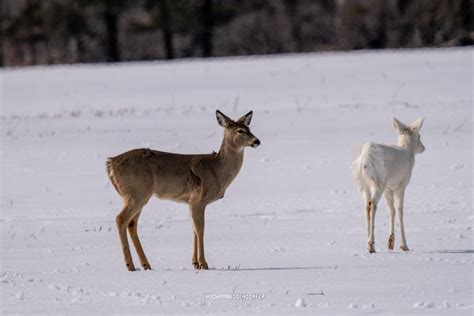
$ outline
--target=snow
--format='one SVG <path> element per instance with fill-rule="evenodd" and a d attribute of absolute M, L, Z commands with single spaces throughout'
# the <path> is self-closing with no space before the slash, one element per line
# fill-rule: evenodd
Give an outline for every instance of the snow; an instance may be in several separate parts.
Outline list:
<path fill-rule="evenodd" d="M 382 314 L 419 313 L 472 315 L 474 308 L 472 274 L 474 268 L 472 194 L 472 90 L 472 48 L 452 49 L 333 53 L 118 64 L 41 67 L 0 69 L 1 91 L 1 227 L 0 278 L 1 314 L 80 314 L 149 313 L 316 314 L 373 313 Z M 114 221 L 122 202 L 105 175 L 105 159 L 132 148 L 147 147 L 181 153 L 209 153 L 219 148 L 222 132 L 215 119 L 216 108 L 235 119 L 253 109 L 252 131 L 263 143 L 258 149 L 246 149 L 244 166 L 224 198 L 208 207 L 206 215 L 206 257 L 211 270 L 195 271 L 191 265 L 192 245 L 191 227 L 186 206 L 154 199 L 144 208 L 139 226 L 139 235 L 151 265 L 152 271 L 126 272 Z M 425 115 L 426 119 L 421 132 L 426 151 L 418 156 L 405 199 L 405 226 L 410 253 L 399 252 L 399 232 L 397 227 L 394 251 L 387 251 L 388 211 L 383 200 L 377 212 L 375 238 L 377 254 L 367 254 L 363 204 L 351 174 L 351 164 L 360 145 L 367 141 L 396 143 L 391 121 L 392 115 L 407 123 Z M 136 267 L 139 261 L 132 249 Z"/>
<path fill-rule="evenodd" d="M 294 306 L 299 308 L 306 307 L 307 307 L 306 303 L 305 303 L 304 299 L 300 298 L 298 298 Z"/>

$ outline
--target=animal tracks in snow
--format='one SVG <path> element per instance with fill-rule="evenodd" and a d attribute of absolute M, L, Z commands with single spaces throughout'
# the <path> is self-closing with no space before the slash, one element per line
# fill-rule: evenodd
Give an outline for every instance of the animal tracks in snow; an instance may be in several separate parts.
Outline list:
<path fill-rule="evenodd" d="M 114 297 L 131 300 L 137 302 L 135 303 L 148 304 L 161 304 L 161 298 L 157 294 L 143 293 L 136 291 L 127 292 L 125 291 L 120 293 L 112 291 L 110 291 L 112 292 L 104 291 L 100 293 L 103 296 L 110 297 Z"/>

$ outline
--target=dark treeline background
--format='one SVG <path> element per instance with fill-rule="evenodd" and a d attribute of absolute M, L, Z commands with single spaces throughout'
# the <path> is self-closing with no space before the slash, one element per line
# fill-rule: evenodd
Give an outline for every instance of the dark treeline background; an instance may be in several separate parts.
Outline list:
<path fill-rule="evenodd" d="M 225 56 L 340 50 L 472 45 L 474 41 L 472 14 L 474 0 L 245 0 L 13 0 L 0 0 L 1 38 L 0 66 L 7 66 L 66 63 L 109 62 L 196 57 Z"/>

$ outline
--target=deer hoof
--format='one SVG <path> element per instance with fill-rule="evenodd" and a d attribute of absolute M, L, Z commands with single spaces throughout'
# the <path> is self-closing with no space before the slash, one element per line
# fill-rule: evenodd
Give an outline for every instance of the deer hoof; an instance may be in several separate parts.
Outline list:
<path fill-rule="evenodd" d="M 135 267 L 134 267 L 133 263 L 127 263 L 126 266 L 129 272 L 130 271 L 136 271 Z"/>
<path fill-rule="evenodd" d="M 143 264 L 142 265 L 143 269 L 146 270 L 152 270 L 152 269 L 149 263 L 145 263 Z"/>
<path fill-rule="evenodd" d="M 399 248 L 403 251 L 409 251 L 409 248 L 405 245 L 403 245 Z"/>
<path fill-rule="evenodd" d="M 197 267 L 196 269 L 200 270 L 201 269 L 206 270 L 208 269 L 208 265 L 207 262 L 201 262 L 203 263 L 199 263 L 198 262 Z"/>
<path fill-rule="evenodd" d="M 192 264 L 193 265 L 195 269 L 199 269 L 199 263 L 197 261 L 193 261 Z"/>
<path fill-rule="evenodd" d="M 376 253 L 375 249 L 374 244 L 373 242 L 369 242 L 368 245 L 368 249 L 369 253 Z"/>
<path fill-rule="evenodd" d="M 394 234 L 392 234 L 389 236 L 388 243 L 388 248 L 389 250 L 393 250 L 394 248 Z"/>

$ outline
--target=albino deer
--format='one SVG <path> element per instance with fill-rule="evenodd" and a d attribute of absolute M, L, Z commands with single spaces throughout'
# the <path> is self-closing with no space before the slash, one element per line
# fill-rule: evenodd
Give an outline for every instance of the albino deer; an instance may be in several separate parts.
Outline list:
<path fill-rule="evenodd" d="M 415 161 L 415 154 L 421 153 L 426 149 L 422 143 L 419 131 L 422 126 L 424 118 L 418 119 L 409 126 L 407 126 L 395 118 L 393 118 L 393 124 L 398 134 L 398 146 L 390 145 L 378 144 L 370 142 L 364 145 L 359 156 L 353 163 L 353 173 L 359 188 L 362 193 L 366 207 L 366 220 L 368 239 L 368 250 L 371 254 L 375 252 L 374 243 L 374 223 L 377 204 L 384 192 L 384 194 L 390 211 L 390 233 L 388 241 L 388 249 L 393 250 L 394 246 L 394 217 L 395 213 L 394 202 L 395 201 L 399 221 L 401 236 L 401 250 L 408 251 L 404 229 L 403 216 L 403 206 L 405 189 L 409 182 Z"/>
<path fill-rule="evenodd" d="M 169 153 L 147 149 L 134 149 L 107 160 L 107 170 L 110 180 L 123 199 L 125 205 L 116 218 L 116 224 L 120 239 L 125 262 L 129 271 L 135 271 L 127 237 L 127 227 L 142 266 L 145 270 L 151 269 L 138 237 L 137 230 L 138 221 L 141 211 L 153 194 L 160 198 L 188 204 L 194 232 L 194 243 L 192 259 L 193 266 L 197 269 L 209 269 L 204 254 L 204 237 L 205 209 L 207 205 L 223 197 L 226 190 L 237 175 L 242 166 L 245 146 L 256 147 L 261 143 L 251 132 L 249 128 L 252 117 L 252 111 L 234 122 L 219 111 L 216 111 L 217 122 L 225 128 L 222 144 L 218 153 L 206 154 L 192 154 L 188 155 Z"/>

